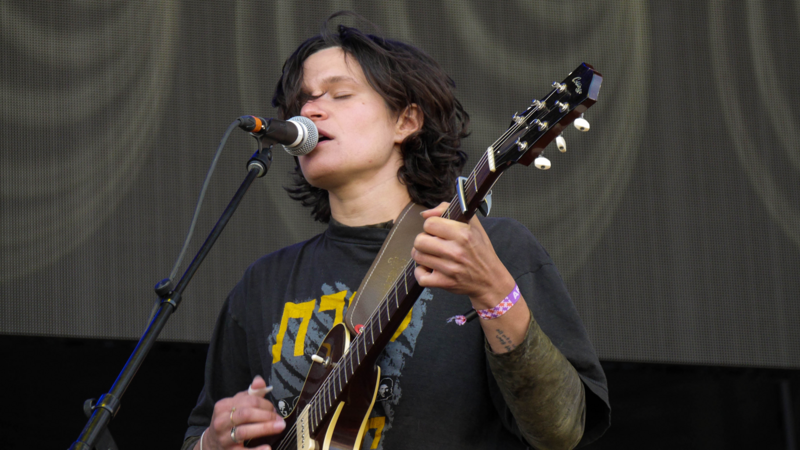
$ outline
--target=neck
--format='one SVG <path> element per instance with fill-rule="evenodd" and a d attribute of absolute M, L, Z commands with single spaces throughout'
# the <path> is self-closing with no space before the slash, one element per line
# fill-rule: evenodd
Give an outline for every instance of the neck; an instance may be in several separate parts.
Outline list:
<path fill-rule="evenodd" d="M 332 217 L 342 224 L 350 226 L 359 226 L 370 225 L 395 220 L 402 210 L 411 200 L 406 187 L 402 185 L 396 175 L 380 182 L 367 184 L 350 185 L 345 188 L 330 190 L 329 197 Z"/>

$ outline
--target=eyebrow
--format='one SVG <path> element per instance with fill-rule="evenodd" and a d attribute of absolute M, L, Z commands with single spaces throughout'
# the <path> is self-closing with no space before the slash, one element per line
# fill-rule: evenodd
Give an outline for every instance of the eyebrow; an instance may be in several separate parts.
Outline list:
<path fill-rule="evenodd" d="M 323 87 L 327 87 L 333 84 L 342 83 L 346 83 L 359 84 L 355 78 L 349 76 L 343 75 L 333 75 L 322 80 L 320 84 Z M 311 96 L 309 91 L 304 87 L 300 90 L 307 98 L 312 99 L 320 97 L 318 96 Z M 326 88 L 323 92 L 323 94 L 328 91 Z"/>
<path fill-rule="evenodd" d="M 358 81 L 354 78 L 349 76 L 339 75 L 335 75 L 327 78 L 323 79 L 321 84 L 326 85 L 338 83 L 343 82 L 350 82 L 358 85 Z"/>

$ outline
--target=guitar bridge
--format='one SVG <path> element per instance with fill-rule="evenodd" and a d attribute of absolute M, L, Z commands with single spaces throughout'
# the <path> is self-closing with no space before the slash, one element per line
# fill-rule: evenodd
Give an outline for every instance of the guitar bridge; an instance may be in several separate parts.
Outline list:
<path fill-rule="evenodd" d="M 296 426 L 297 426 L 296 434 L 297 440 L 297 450 L 319 450 L 315 440 L 311 438 L 310 430 L 309 417 L 310 405 L 307 405 L 297 418 Z"/>

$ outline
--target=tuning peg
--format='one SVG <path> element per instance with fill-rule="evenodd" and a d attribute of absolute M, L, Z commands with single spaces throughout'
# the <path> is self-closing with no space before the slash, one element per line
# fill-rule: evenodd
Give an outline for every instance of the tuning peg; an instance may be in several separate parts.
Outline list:
<path fill-rule="evenodd" d="M 589 131 L 590 127 L 590 126 L 589 122 L 585 119 L 584 118 L 584 114 L 580 114 L 582 115 L 574 121 L 573 124 L 578 130 L 584 132 Z"/>
<path fill-rule="evenodd" d="M 540 155 L 534 160 L 534 164 L 538 169 L 543 170 L 547 170 L 551 168 L 551 164 L 550 160 L 545 157 Z"/>
<path fill-rule="evenodd" d="M 561 133 L 556 139 L 556 144 L 559 151 L 563 153 L 567 151 L 566 143 L 565 139 Z"/>

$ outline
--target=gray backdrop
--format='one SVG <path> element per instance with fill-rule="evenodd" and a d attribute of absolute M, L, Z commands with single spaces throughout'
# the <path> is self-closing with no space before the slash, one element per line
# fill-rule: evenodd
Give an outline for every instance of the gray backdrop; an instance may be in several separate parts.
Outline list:
<path fill-rule="evenodd" d="M 511 216 L 528 226 L 551 252 L 569 287 L 601 358 L 610 360 L 800 368 L 800 176 L 798 137 L 800 2 L 644 1 L 480 1 L 106 2 L 42 2 L 0 1 L 0 124 L 2 159 L 0 166 L 0 333 L 101 338 L 136 338 L 141 333 L 155 296 L 151 286 L 168 274 L 186 233 L 201 183 L 225 127 L 241 114 L 276 115 L 269 101 L 283 61 L 333 11 L 351 8 L 377 24 L 387 36 L 412 42 L 438 59 L 457 82 L 461 100 L 471 115 L 473 132 L 466 144 L 472 163 L 506 129 L 511 115 L 547 93 L 550 85 L 585 60 L 605 75 L 598 103 L 587 114 L 591 133 L 567 132 L 568 152 L 546 151 L 554 166 L 548 173 L 520 166 L 509 170 L 494 190 L 494 215 Z M 293 160 L 278 153 L 269 175 L 256 183 L 187 292 L 162 339 L 207 342 L 220 305 L 245 268 L 259 256 L 324 230 L 282 192 Z M 210 188 L 193 250 L 199 245 L 245 175 L 244 165 L 255 146 L 244 132 L 233 133 Z"/>

